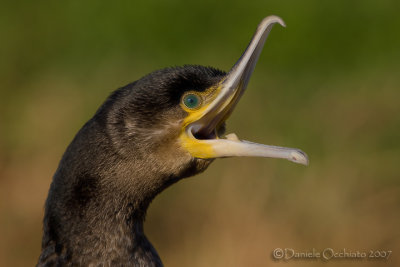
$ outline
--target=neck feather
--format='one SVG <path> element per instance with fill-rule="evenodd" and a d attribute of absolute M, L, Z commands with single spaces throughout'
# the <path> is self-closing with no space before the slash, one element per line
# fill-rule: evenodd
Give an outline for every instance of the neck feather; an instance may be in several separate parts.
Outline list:
<path fill-rule="evenodd" d="M 44 222 L 44 235 L 42 245 L 42 252 L 38 266 L 52 263 L 63 266 L 69 264 L 81 266 L 103 264 L 107 265 L 142 266 L 162 266 L 159 256 L 144 234 L 143 225 L 146 210 L 149 203 L 138 201 L 133 195 L 125 196 L 113 190 L 106 190 L 88 177 L 81 177 L 78 184 L 69 191 L 72 194 L 59 194 L 61 189 L 58 180 L 59 171 L 52 184 L 47 201 Z"/>

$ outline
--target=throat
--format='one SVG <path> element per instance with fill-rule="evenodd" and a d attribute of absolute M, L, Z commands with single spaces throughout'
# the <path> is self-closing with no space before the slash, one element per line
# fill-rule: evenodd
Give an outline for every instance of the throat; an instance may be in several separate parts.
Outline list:
<path fill-rule="evenodd" d="M 86 124 L 77 135 L 67 149 L 53 178 L 46 203 L 43 232 L 42 252 L 37 266 L 162 266 L 159 256 L 144 234 L 143 225 L 147 208 L 155 196 L 169 186 L 182 178 L 190 176 L 206 168 L 210 162 L 202 161 L 198 164 L 190 159 L 179 160 L 163 150 L 151 151 L 124 147 L 120 147 L 119 135 L 112 129 L 104 130 L 104 125 L 93 119 Z M 98 140 L 92 142 L 87 140 Z"/>

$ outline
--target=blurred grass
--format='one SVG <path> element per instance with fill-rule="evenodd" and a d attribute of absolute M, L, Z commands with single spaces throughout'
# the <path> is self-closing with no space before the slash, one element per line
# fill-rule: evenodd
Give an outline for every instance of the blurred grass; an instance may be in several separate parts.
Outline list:
<path fill-rule="evenodd" d="M 276 26 L 273 30 L 250 83 L 249 89 L 229 122 L 228 129 L 243 138 L 260 142 L 301 148 L 309 154 L 312 163 L 306 168 L 282 161 L 263 159 L 228 159 L 216 161 L 207 172 L 197 177 L 180 182 L 156 198 L 149 211 L 145 229 L 167 266 L 319 266 L 325 264 L 319 261 L 273 262 L 270 256 L 275 247 L 286 247 L 306 250 L 330 247 L 358 250 L 383 249 L 394 251 L 390 261 L 337 261 L 330 265 L 399 266 L 400 150 L 399 134 L 400 130 L 400 67 L 399 2 L 393 1 L 251 1 L 150 1 L 144 2 L 122 1 L 106 2 L 73 0 L 66 2 L 34 1 L 4 1 L 0 13 L 0 165 L 0 266 L 33 266 L 39 256 L 43 207 L 50 181 L 64 150 L 74 135 L 111 91 L 156 69 L 172 65 L 193 64 L 211 65 L 228 71 L 246 46 L 257 24 L 264 16 L 275 14 L 281 16 L 288 25 L 286 29 Z"/>

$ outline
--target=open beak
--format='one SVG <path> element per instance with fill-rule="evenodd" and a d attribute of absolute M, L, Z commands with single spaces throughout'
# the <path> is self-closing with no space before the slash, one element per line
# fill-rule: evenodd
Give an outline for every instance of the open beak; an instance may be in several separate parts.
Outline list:
<path fill-rule="evenodd" d="M 249 156 L 259 157 L 282 158 L 297 163 L 308 165 L 308 157 L 304 152 L 298 149 L 281 147 L 259 144 L 239 139 L 235 134 L 226 135 L 226 139 L 218 137 L 218 130 L 232 112 L 245 90 L 268 35 L 276 22 L 285 27 L 285 24 L 282 19 L 276 16 L 270 16 L 263 19 L 259 25 L 250 43 L 242 55 L 226 76 L 216 87 L 213 91 L 214 96 L 210 102 L 191 116 L 185 124 L 184 132 L 182 137 L 184 146 L 194 157 L 201 158 L 211 158 L 226 157 Z M 199 138 L 199 136 L 208 138 Z"/>

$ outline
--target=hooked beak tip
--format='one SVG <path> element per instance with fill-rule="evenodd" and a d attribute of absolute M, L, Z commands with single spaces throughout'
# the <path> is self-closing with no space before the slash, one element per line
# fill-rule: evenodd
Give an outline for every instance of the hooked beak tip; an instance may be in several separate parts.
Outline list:
<path fill-rule="evenodd" d="M 280 24 L 282 27 L 286 27 L 286 23 L 279 17 L 275 15 L 270 15 L 272 16 L 265 17 L 261 22 L 259 25 L 259 27 L 266 27 L 264 26 L 272 24 L 276 23 Z"/>

